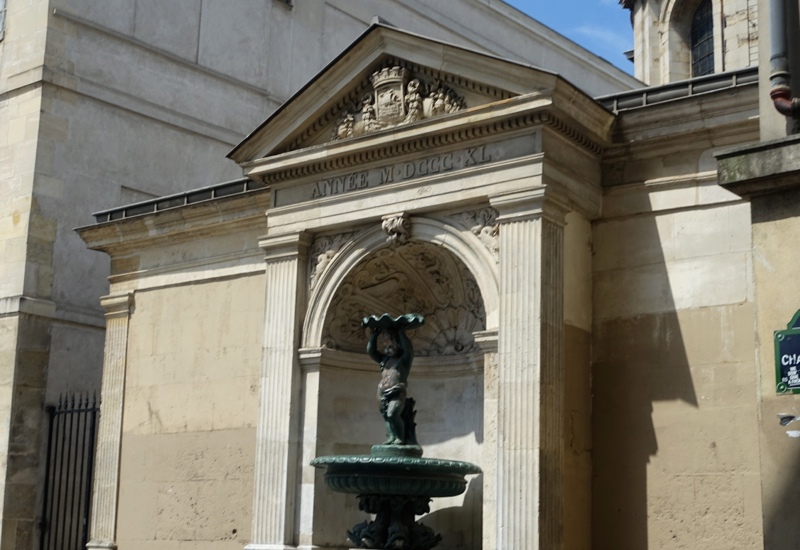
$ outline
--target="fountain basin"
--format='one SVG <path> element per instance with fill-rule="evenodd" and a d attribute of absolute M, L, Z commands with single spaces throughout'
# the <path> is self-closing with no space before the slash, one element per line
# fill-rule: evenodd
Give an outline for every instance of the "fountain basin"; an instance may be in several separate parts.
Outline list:
<path fill-rule="evenodd" d="M 319 457 L 310 462 L 313 467 L 327 467 L 325 482 L 328 488 L 338 492 L 362 495 L 448 497 L 460 495 L 466 490 L 467 482 L 464 476 L 483 472 L 479 467 L 471 463 L 449 460 L 403 456 L 392 457 L 367 455 L 340 455 Z"/>

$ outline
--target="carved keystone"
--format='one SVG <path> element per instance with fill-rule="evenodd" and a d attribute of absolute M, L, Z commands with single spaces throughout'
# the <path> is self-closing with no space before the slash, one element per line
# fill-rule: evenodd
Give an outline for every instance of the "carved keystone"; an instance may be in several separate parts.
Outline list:
<path fill-rule="evenodd" d="M 388 234 L 387 241 L 391 246 L 406 243 L 410 237 L 411 227 L 411 223 L 406 213 L 401 213 L 397 214 L 393 214 L 382 217 L 382 229 Z"/>

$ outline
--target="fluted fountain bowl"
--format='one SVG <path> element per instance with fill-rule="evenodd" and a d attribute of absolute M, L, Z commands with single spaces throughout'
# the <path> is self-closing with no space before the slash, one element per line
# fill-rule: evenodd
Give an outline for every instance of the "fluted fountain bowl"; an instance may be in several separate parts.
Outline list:
<path fill-rule="evenodd" d="M 368 455 L 340 455 L 319 457 L 310 462 L 313 467 L 327 467 L 325 478 L 326 485 L 331 489 L 338 492 L 365 495 L 395 495 L 437 497 L 448 497 L 460 495 L 466 490 L 467 482 L 464 476 L 481 473 L 481 468 L 471 463 L 449 460 L 403 456 L 392 457 Z"/>

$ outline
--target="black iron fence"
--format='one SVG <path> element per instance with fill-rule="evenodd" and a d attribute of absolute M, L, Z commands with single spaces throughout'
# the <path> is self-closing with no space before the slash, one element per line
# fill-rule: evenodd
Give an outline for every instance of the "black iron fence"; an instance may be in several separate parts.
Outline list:
<path fill-rule="evenodd" d="M 40 550 L 83 550 L 88 540 L 89 519 L 98 411 L 99 407 L 95 396 L 72 395 L 60 397 L 57 407 L 47 407 L 49 419 L 47 456 L 41 527 Z"/>

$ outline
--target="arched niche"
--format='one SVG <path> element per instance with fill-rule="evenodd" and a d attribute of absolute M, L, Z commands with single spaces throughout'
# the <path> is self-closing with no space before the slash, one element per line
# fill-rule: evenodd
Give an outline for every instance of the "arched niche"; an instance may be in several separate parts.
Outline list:
<path fill-rule="evenodd" d="M 488 323 L 488 308 L 476 276 L 457 255 L 441 243 L 413 238 L 425 234 L 425 225 L 418 222 L 409 242 L 393 247 L 387 246 L 384 233 L 372 235 L 381 237 L 381 244 L 365 254 L 362 247 L 351 249 L 350 254 L 360 259 L 352 262 L 339 261 L 348 268 L 326 300 L 327 305 L 319 336 L 321 345 L 315 355 L 319 378 L 316 388 L 316 455 L 369 454 L 371 446 L 385 440 L 384 426 L 378 410 L 376 390 L 380 375 L 379 367 L 364 353 L 368 332 L 359 326 L 362 317 L 373 314 L 419 313 L 426 317 L 425 325 L 408 333 L 416 349 L 407 394 L 416 400 L 418 439 L 428 457 L 464 460 L 483 464 L 484 374 L 484 355 L 473 335 L 485 331 Z M 482 533 L 483 478 L 479 476 L 471 480 L 466 493 L 458 497 L 433 501 L 430 512 L 422 521 L 444 535 L 448 547 L 475 549 L 481 548 Z M 337 494 L 325 488 L 321 474 L 315 478 L 314 545 L 326 546 L 341 544 L 344 529 L 366 519 L 353 496 Z"/>
<path fill-rule="evenodd" d="M 438 246 L 451 253 L 462 262 L 473 276 L 482 296 L 485 310 L 487 330 L 497 330 L 499 316 L 499 304 L 497 262 L 493 253 L 479 237 L 481 231 L 474 231 L 452 219 L 421 217 L 412 217 L 410 238 L 414 241 L 422 241 Z M 386 235 L 378 225 L 370 229 L 353 233 L 325 267 L 324 271 L 316 276 L 309 300 L 308 312 L 305 319 L 302 336 L 302 347 L 307 349 L 323 347 L 323 334 L 325 330 L 325 320 L 335 293 L 356 265 L 372 253 L 386 246 Z"/>

